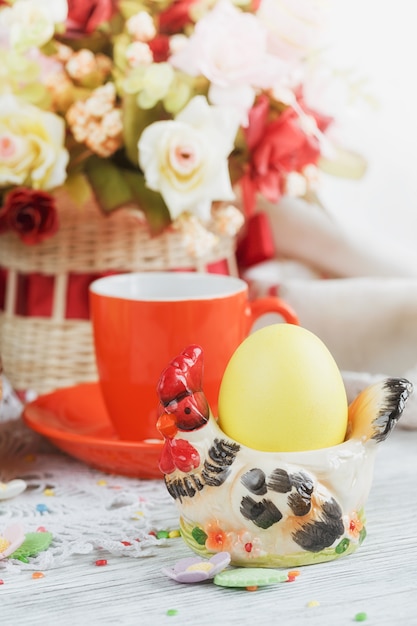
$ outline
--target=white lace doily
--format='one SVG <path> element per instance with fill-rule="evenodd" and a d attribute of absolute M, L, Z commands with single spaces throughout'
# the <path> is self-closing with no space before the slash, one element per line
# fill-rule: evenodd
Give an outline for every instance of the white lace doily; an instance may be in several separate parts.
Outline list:
<path fill-rule="evenodd" d="M 6 395 L 8 420 L 4 420 L 6 410 L 1 411 L 4 419 L 0 419 L 0 482 L 7 483 L 15 478 L 23 479 L 27 484 L 27 490 L 12 499 L 0 500 L 0 533 L 9 523 L 18 521 L 24 524 L 25 532 L 34 532 L 42 527 L 54 535 L 51 546 L 26 563 L 13 559 L 0 560 L 0 571 L 19 569 L 44 570 L 58 567 L 70 560 L 73 555 L 91 553 L 94 559 L 106 558 L 106 553 L 136 558 L 150 555 L 171 539 L 159 539 L 155 536 L 158 532 L 176 530 L 178 526 L 178 514 L 162 480 L 142 480 L 102 473 L 59 452 L 44 439 L 27 428 L 16 414 L 20 414 L 20 407 L 17 400 Z"/>

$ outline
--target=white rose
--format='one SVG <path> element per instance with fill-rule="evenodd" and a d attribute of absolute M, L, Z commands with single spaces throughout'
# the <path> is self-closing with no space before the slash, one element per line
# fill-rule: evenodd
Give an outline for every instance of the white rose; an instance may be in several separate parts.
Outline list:
<path fill-rule="evenodd" d="M 55 23 L 64 22 L 67 16 L 68 11 L 67 0 L 17 0 L 12 6 L 4 8 L 1 12 L 0 17 L 1 24 L 7 28 L 9 33 L 10 44 L 15 48 L 21 51 L 25 51 L 33 47 L 40 47 L 45 44 L 53 37 L 55 30 Z"/>
<path fill-rule="evenodd" d="M 155 122 L 146 128 L 142 134 L 138 143 L 139 155 L 139 164 L 144 172 L 147 185 L 150 189 L 160 192 L 170 212 L 171 218 L 176 219 L 184 210 L 193 213 L 205 220 L 209 220 L 212 200 L 234 200 L 228 168 L 228 157 L 233 148 L 238 125 L 235 112 L 231 109 L 210 106 L 202 95 L 193 98 L 181 113 L 177 115 L 175 120 Z"/>
<path fill-rule="evenodd" d="M 0 96 L 0 188 L 15 185 L 25 185 L 33 188 L 47 190 L 62 185 L 66 178 L 66 168 L 69 158 L 68 151 L 64 148 L 65 128 L 63 119 L 52 113 L 43 111 L 35 106 L 22 101 L 10 94 Z"/>

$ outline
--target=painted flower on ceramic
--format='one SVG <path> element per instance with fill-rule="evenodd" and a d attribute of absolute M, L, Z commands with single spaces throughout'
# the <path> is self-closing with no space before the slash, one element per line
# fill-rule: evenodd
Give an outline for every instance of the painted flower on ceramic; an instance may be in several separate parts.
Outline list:
<path fill-rule="evenodd" d="M 346 521 L 346 524 L 348 533 L 352 539 L 362 542 L 366 534 L 365 526 L 362 514 L 359 514 L 354 511 Z"/>
<path fill-rule="evenodd" d="M 165 568 L 161 571 L 169 577 L 179 583 L 192 583 L 203 582 L 212 579 L 229 565 L 231 558 L 229 552 L 219 552 L 209 559 L 202 559 L 198 557 L 190 557 L 182 559 L 175 564 L 172 568 Z"/>
<path fill-rule="evenodd" d="M 3 0 L 0 4 L 0 64 L 3 72 L 0 87 L 0 206 L 7 206 L 8 224 L 28 244 L 53 235 L 59 225 L 45 196 L 33 195 L 34 190 L 51 196 L 62 185 L 81 206 L 92 193 L 105 213 L 127 204 L 135 207 L 146 219 L 152 234 L 177 226 L 191 237 L 200 236 L 195 220 L 205 229 L 214 228 L 217 234 L 235 235 L 245 216 L 251 213 L 258 192 L 277 202 L 283 193 L 305 193 L 317 179 L 310 171 L 318 168 L 332 118 L 321 124 L 320 102 L 315 95 L 314 111 L 305 100 L 314 57 L 317 62 L 320 30 L 325 15 L 321 0 L 212 0 L 165 0 Z M 216 223 L 213 212 L 226 203 L 228 208 Z M 243 206 L 237 206 L 236 196 L 243 199 Z"/>
<path fill-rule="evenodd" d="M 23 543 L 25 539 L 25 535 L 24 530 L 22 525 L 18 523 L 13 523 L 6 527 L 0 535 L 0 560 L 4 559 L 14 553 Z"/>
<path fill-rule="evenodd" d="M 226 550 L 233 545 L 233 534 L 225 531 L 218 525 L 217 521 L 212 521 L 214 522 L 210 522 L 204 530 L 205 535 L 204 540 L 205 538 L 204 544 L 207 550 L 213 552 L 217 552 Z M 196 534 L 194 530 L 194 537 Z"/>

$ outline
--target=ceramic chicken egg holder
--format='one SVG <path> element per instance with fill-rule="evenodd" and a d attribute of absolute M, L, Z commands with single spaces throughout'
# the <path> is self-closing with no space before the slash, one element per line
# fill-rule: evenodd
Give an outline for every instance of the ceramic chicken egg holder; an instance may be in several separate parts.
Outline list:
<path fill-rule="evenodd" d="M 182 537 L 193 551 L 205 558 L 222 551 L 230 552 L 232 566 L 291 567 L 332 560 L 355 551 L 366 537 L 364 507 L 370 490 L 377 447 L 388 436 L 400 417 L 413 386 L 405 379 L 386 379 L 365 389 L 350 405 L 347 435 L 344 442 L 333 447 L 299 452 L 265 452 L 249 448 L 225 435 L 212 415 L 203 391 L 203 353 L 199 346 L 190 346 L 169 364 L 162 374 L 158 386 L 161 409 L 157 426 L 165 439 L 160 464 L 169 493 L 175 501 L 179 511 Z"/>

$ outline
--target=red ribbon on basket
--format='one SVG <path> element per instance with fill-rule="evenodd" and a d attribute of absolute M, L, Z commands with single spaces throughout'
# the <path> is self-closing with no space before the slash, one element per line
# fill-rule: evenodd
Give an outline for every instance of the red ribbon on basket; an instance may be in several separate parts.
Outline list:
<path fill-rule="evenodd" d="M 17 295 L 14 314 L 22 316 L 35 317 L 51 317 L 54 288 L 54 276 L 36 273 L 18 274 Z M 116 273 L 111 271 L 92 274 L 69 273 L 68 281 L 65 318 L 82 320 L 89 319 L 89 286 L 93 280 Z M 7 278 L 8 273 L 6 268 L 0 268 L 0 310 L 4 310 L 5 305 Z M 207 268 L 210 273 L 228 274 L 227 260 L 211 263 Z"/>

